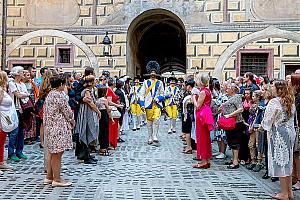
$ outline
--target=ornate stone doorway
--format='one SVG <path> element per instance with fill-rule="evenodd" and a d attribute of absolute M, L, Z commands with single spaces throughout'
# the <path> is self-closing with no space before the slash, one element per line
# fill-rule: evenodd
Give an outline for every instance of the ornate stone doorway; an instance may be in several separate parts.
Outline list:
<path fill-rule="evenodd" d="M 156 60 L 161 66 L 161 73 L 176 71 L 186 73 L 186 34 L 184 25 L 180 18 L 168 10 L 160 9 L 154 9 L 146 11 L 134 19 L 130 25 L 128 30 L 127 41 L 127 74 L 131 76 L 139 75 L 142 76 L 146 73 L 146 63 L 151 60 Z"/>

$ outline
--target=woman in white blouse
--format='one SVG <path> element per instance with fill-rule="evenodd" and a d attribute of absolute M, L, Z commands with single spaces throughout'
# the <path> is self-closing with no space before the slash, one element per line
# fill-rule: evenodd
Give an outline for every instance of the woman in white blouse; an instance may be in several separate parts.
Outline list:
<path fill-rule="evenodd" d="M 26 85 L 20 80 L 24 79 L 24 68 L 20 66 L 15 66 L 17 67 L 13 67 L 11 71 L 11 75 L 13 76 L 14 80 L 9 82 L 9 86 L 8 89 L 9 93 L 14 101 L 19 120 L 19 129 L 17 133 L 11 134 L 9 135 L 8 154 L 8 159 L 13 160 L 11 161 L 19 162 L 21 158 L 22 159 L 26 160 L 27 156 L 23 154 L 24 142 L 24 133 L 22 120 L 24 119 L 23 112 L 20 104 L 20 100 L 28 101 L 30 97 L 30 95 L 27 90 Z"/>
<path fill-rule="evenodd" d="M 283 80 L 278 80 L 273 83 L 272 88 L 273 94 L 277 97 L 271 100 L 270 100 L 266 108 L 265 115 L 261 125 L 263 129 L 267 131 L 268 147 L 268 168 L 269 176 L 274 177 L 279 177 L 280 180 L 281 192 L 271 196 L 275 199 L 288 200 L 294 198 L 292 190 L 292 177 L 291 177 L 293 166 L 293 149 L 296 132 L 294 126 L 294 118 L 295 114 L 294 95 L 291 88 L 289 87 L 287 82 Z"/>
<path fill-rule="evenodd" d="M 4 148 L 7 132 L 11 131 L 10 134 L 13 134 L 18 132 L 18 120 L 13 100 L 7 92 L 6 90 L 7 90 L 8 79 L 7 75 L 4 71 L 0 71 L 0 113 L 1 118 L 0 127 L 0 175 L 3 174 L 3 171 L 10 170 L 12 170 L 12 167 L 8 166 L 5 162 L 4 157 Z"/>

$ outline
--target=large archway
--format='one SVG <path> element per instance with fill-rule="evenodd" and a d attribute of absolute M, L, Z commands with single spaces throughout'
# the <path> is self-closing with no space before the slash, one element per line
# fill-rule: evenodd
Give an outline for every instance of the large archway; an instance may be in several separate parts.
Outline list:
<path fill-rule="evenodd" d="M 156 60 L 161 66 L 161 73 L 176 71 L 186 73 L 186 37 L 185 28 L 183 23 L 178 16 L 167 10 L 161 9 L 154 9 L 146 11 L 137 17 L 129 26 L 127 38 L 127 74 L 131 76 L 138 75 L 143 76 L 146 72 L 146 63 L 151 60 Z"/>
<path fill-rule="evenodd" d="M 283 30 L 277 28 L 272 26 L 257 32 L 252 33 L 243 37 L 232 44 L 225 50 L 219 58 L 216 64 L 215 71 L 214 69 L 213 75 L 219 79 L 220 81 L 223 78 L 222 73 L 226 63 L 232 55 L 238 51 L 239 49 L 248 44 L 255 41 L 271 37 L 275 37 L 289 39 L 295 42 L 299 42 L 300 44 L 300 34 L 295 32 Z"/>
<path fill-rule="evenodd" d="M 31 39 L 38 37 L 49 36 L 63 38 L 69 41 L 75 45 L 82 50 L 85 55 L 90 63 L 90 64 L 95 70 L 96 75 L 98 75 L 99 71 L 98 61 L 95 55 L 91 49 L 82 41 L 75 36 L 71 34 L 62 31 L 54 30 L 40 30 L 36 31 L 30 32 L 18 38 L 10 44 L 7 48 L 6 54 L 6 58 L 10 57 L 9 56 L 13 51 L 15 49 L 21 45 L 25 42 Z"/>

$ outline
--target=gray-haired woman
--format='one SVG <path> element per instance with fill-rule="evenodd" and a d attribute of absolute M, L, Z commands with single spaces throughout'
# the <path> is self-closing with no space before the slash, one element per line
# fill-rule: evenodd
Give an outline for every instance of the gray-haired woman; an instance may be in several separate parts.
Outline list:
<path fill-rule="evenodd" d="M 225 118 L 236 117 L 236 128 L 232 130 L 226 132 L 227 141 L 229 146 L 232 150 L 233 155 L 233 159 L 232 162 L 225 163 L 228 164 L 228 169 L 235 169 L 239 168 L 238 156 L 241 140 L 241 136 L 244 127 L 242 114 L 243 110 L 242 96 L 239 94 L 239 87 L 232 83 L 228 85 L 227 89 L 227 93 L 229 97 L 228 101 L 223 104 L 222 113 L 223 114 Z"/>
<path fill-rule="evenodd" d="M 30 96 L 24 83 L 21 82 L 22 79 L 24 79 L 24 68 L 20 66 L 17 66 L 12 68 L 11 74 L 14 78 L 14 80 L 9 82 L 9 86 L 8 89 L 9 93 L 14 101 L 19 120 L 19 128 L 17 132 L 13 132 L 9 135 L 8 154 L 8 159 L 18 162 L 21 159 L 27 159 L 27 156 L 23 154 L 24 142 L 24 129 L 23 122 L 24 118 L 23 111 L 21 107 L 20 101 L 26 102 L 29 101 Z"/>

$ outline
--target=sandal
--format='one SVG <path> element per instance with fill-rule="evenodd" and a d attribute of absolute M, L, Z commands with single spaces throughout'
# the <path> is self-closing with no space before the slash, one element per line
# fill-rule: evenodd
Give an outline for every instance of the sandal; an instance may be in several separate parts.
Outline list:
<path fill-rule="evenodd" d="M 192 154 L 192 149 L 187 149 L 185 148 L 182 153 L 187 154 Z"/>
<path fill-rule="evenodd" d="M 230 165 L 229 166 L 228 164 L 227 169 L 238 169 L 239 168 L 239 164 L 236 165 L 232 164 Z"/>
<path fill-rule="evenodd" d="M 109 154 L 108 150 L 104 150 L 106 151 L 99 151 L 99 155 L 102 156 L 110 156 L 110 152 Z"/>
<path fill-rule="evenodd" d="M 270 195 L 273 199 L 282 200 L 289 200 L 289 197 L 283 197 L 281 193 L 276 193 L 272 195 Z"/>

